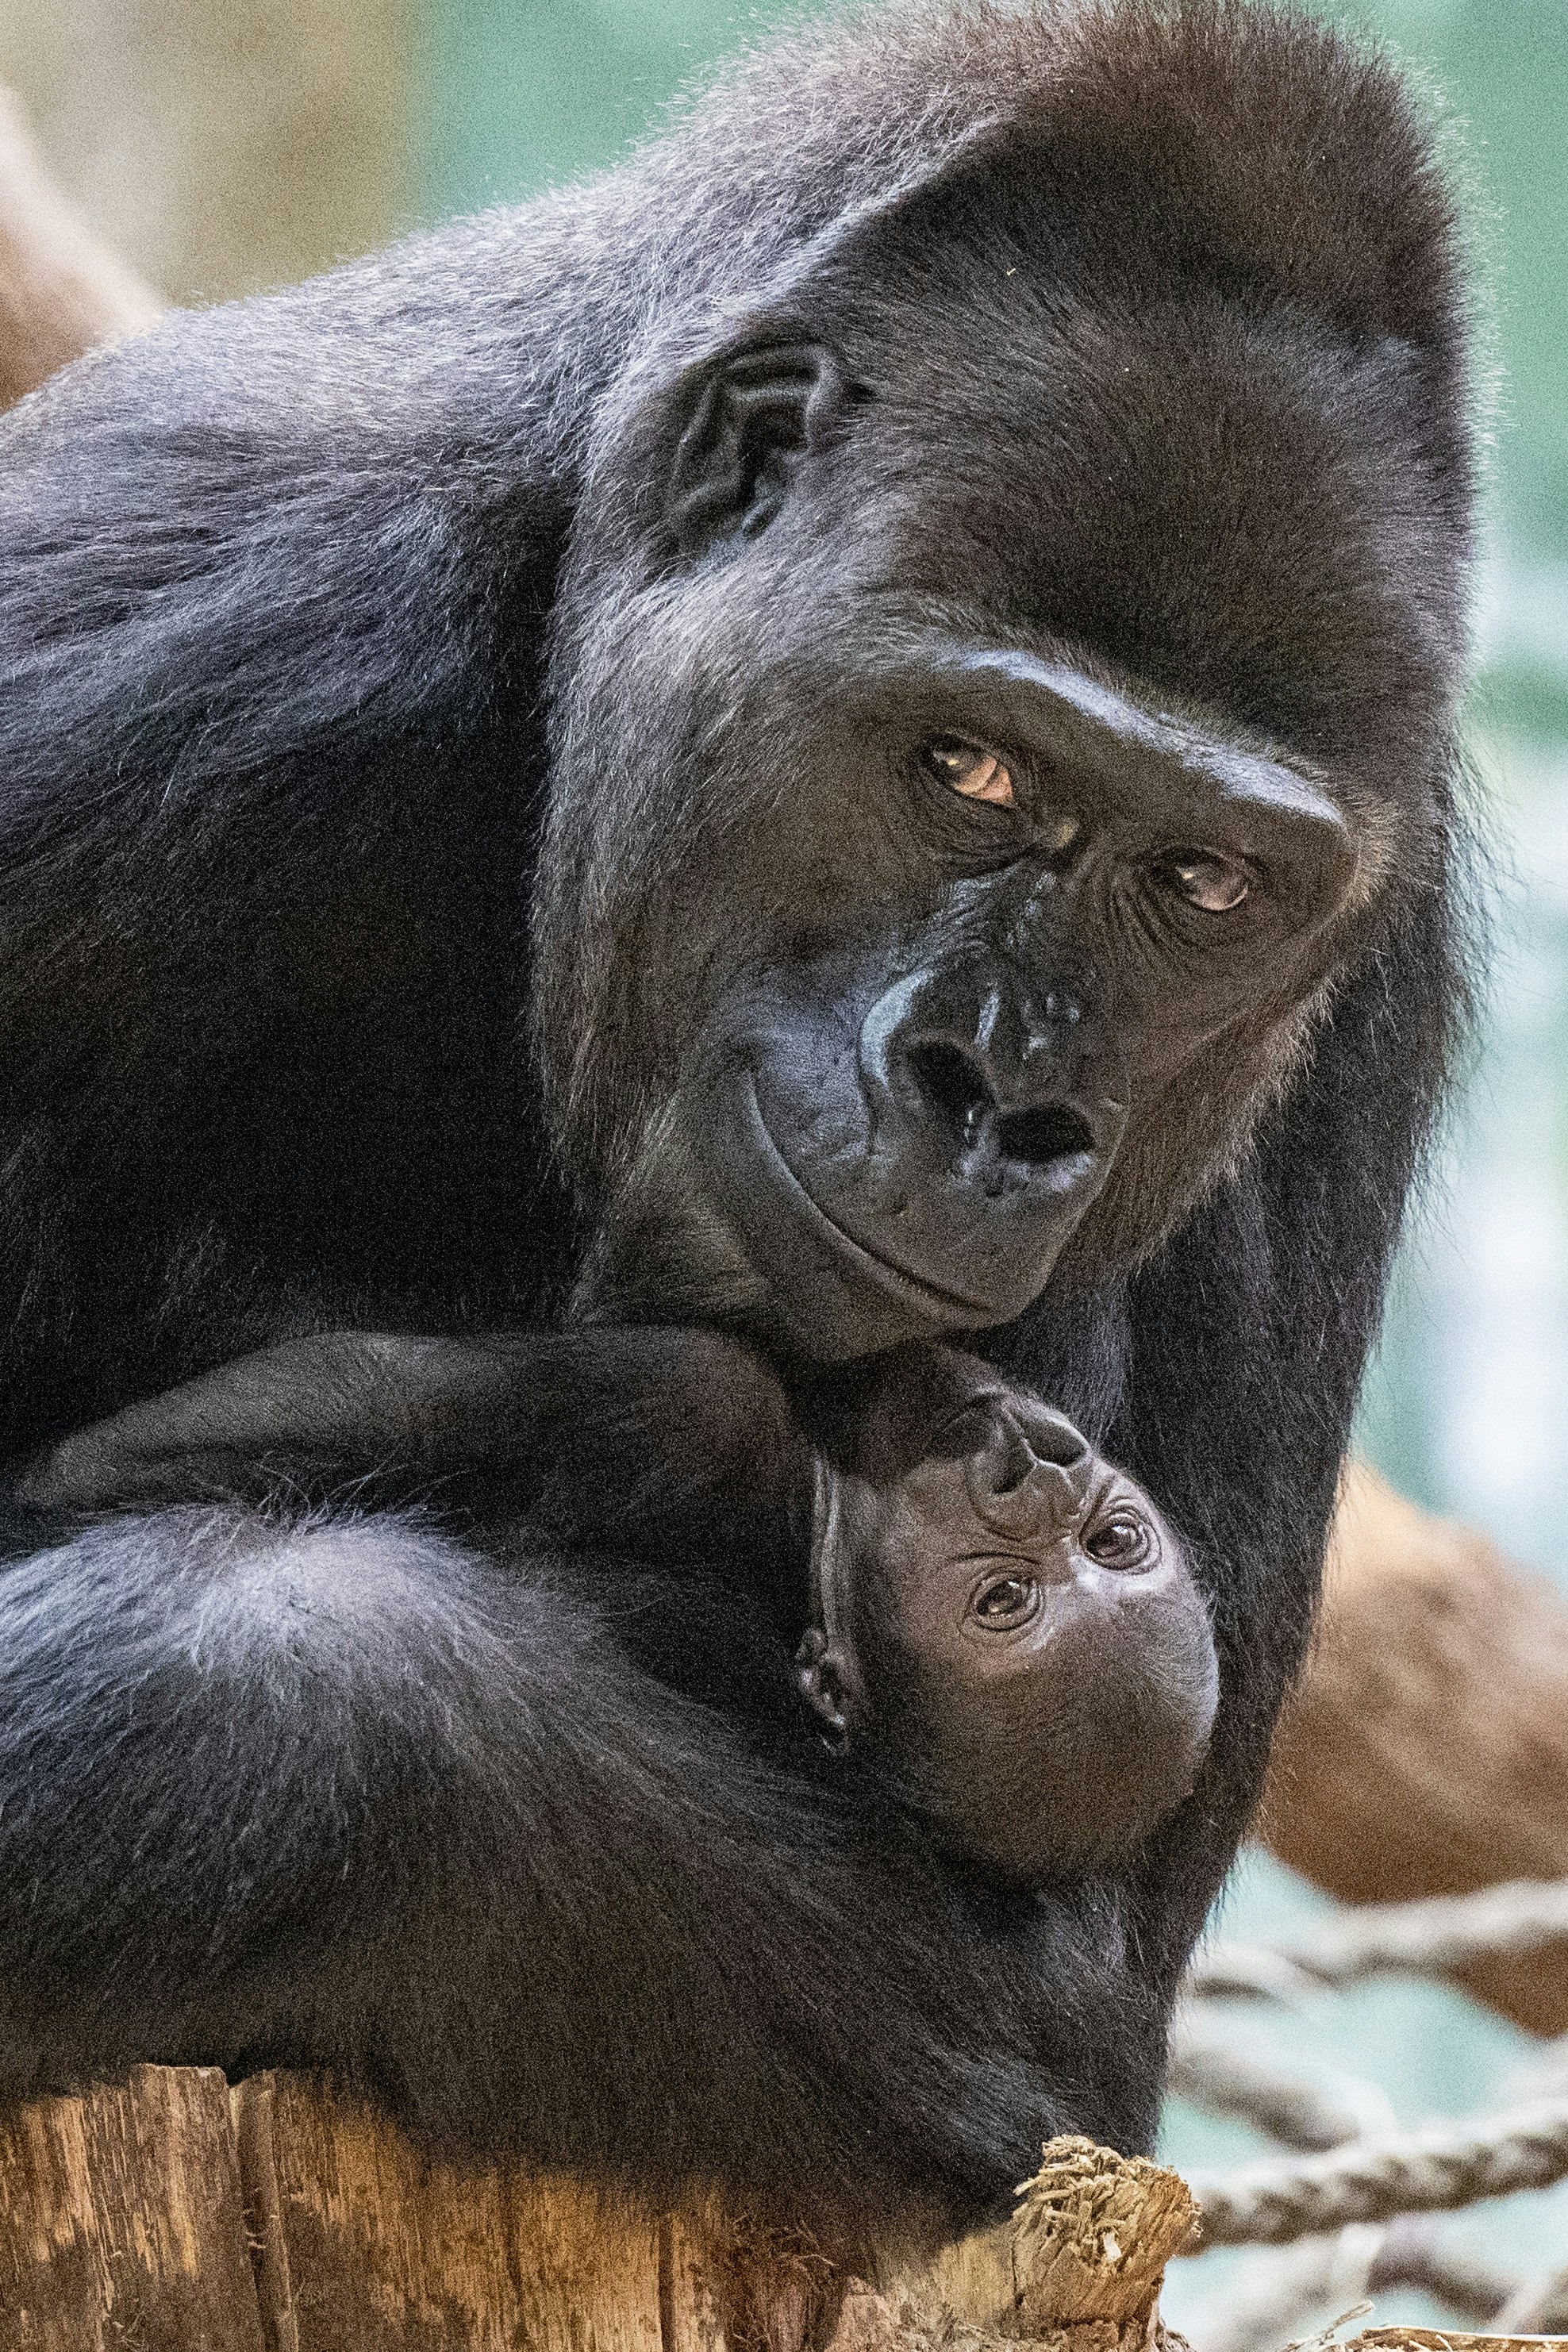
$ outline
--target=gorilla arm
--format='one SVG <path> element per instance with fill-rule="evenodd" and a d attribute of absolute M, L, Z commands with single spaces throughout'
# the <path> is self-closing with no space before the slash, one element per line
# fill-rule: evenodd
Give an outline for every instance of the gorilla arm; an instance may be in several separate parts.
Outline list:
<path fill-rule="evenodd" d="M 810 1463 L 782 1387 L 760 1357 L 741 1343 L 700 1328 L 638 1327 L 559 1332 L 504 1332 L 463 1339 L 334 1330 L 263 1349 L 72 1433 L 24 1466 L 11 1492 L 22 1510 L 60 1516 L 220 1496 L 231 1500 L 331 1494 L 352 1480 L 359 1501 L 435 1496 L 468 1512 L 521 1514 L 576 1541 L 628 1538 L 708 1556 L 745 1543 L 772 1559 L 785 1543 L 785 1521 L 799 1496 L 809 1519 Z"/>
<path fill-rule="evenodd" d="M 963 1887 L 851 1782 L 785 1762 L 765 1738 L 642 1671 L 603 1608 L 615 1563 L 535 1551 L 494 1567 L 427 1524 L 384 1515 L 283 1525 L 211 1505 L 115 1520 L 0 1570 L 0 1963 L 9 1991 L 0 2035 L 0 2084 L 11 2095 L 154 2062 L 329 2066 L 381 2097 L 430 2145 L 586 2170 L 668 2201 L 715 2183 L 732 2203 L 847 2245 L 881 2220 L 919 2234 L 998 2213 L 1042 2137 L 1070 2124 L 1125 2146 L 1144 2141 L 1158 2032 L 1124 1958 L 1108 1895 L 1005 1898 Z M 639 1597 L 678 1624 L 689 1592 L 669 1577 Z"/>
<path fill-rule="evenodd" d="M 25 1474 L 17 1500 L 48 1513 L 276 1487 L 282 1465 L 326 1487 L 374 1460 L 416 1464 L 416 1486 L 477 1456 L 491 1560 L 421 1517 L 249 1514 L 232 1500 L 120 1518 L 44 1549 L 38 1523 L 14 1531 L 31 1556 L 0 1572 L 0 1613 L 7 1626 L 0 1762 L 0 1885 L 36 1886 L 31 1906 L 0 1912 L 0 1964 L 22 1989 L 0 2084 L 57 2085 L 140 2059 L 331 2065 L 380 2095 L 428 2142 L 586 2169 L 667 2200 L 715 2181 L 733 2200 L 846 2247 L 879 2223 L 934 2233 L 1003 2210 L 1021 2160 L 1068 2122 L 1129 2146 L 1146 2137 L 1158 2036 L 1105 1886 L 1025 1896 L 966 1883 L 868 1772 L 820 1760 L 788 1717 L 787 1654 L 761 1607 L 701 1570 L 738 1540 L 754 1574 L 788 1538 L 790 1487 L 810 1462 L 773 1375 L 748 1349 L 704 1331 L 602 1330 L 452 1342 L 335 1333 L 262 1351 L 78 1434 Z M 544 1448 L 578 1537 L 596 1507 L 616 1551 L 562 1551 L 514 1509 L 544 1491 Z"/>
<path fill-rule="evenodd" d="M 479 1320 L 526 1319 L 538 1265 L 553 1238 L 527 1149 L 538 1108 L 515 1039 L 526 986 L 525 912 L 544 751 L 535 712 L 542 632 L 571 497 L 567 441 L 580 423 L 549 379 L 554 345 L 595 276 L 590 224 L 542 229 L 524 215 L 479 240 L 468 226 L 250 305 L 174 317 L 151 334 L 81 362 L 0 424 L 0 1081 L 1 1454 L 17 1452 L 258 1341 L 320 1321 L 444 1322 L 455 1285 Z M 596 358 L 575 323 L 573 382 L 588 399 Z M 508 1257 L 488 1314 L 479 1259 Z M 594 330 L 612 341 L 625 320 L 611 299 Z"/>

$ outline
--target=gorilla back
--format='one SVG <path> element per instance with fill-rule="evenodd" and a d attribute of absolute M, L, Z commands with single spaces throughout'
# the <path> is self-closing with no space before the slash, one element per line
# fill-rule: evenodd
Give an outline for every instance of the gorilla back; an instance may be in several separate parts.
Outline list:
<path fill-rule="evenodd" d="M 796 1366 L 964 1328 L 1129 1465 L 1187 1540 L 1215 1621 L 1222 1702 L 1204 1777 L 1130 1865 L 1021 1901 L 892 1851 L 884 1826 L 757 1747 L 743 1715 L 691 1706 L 637 1664 L 561 1559 L 494 1563 L 420 1525 L 179 1510 L 35 1542 L 0 1583 L 0 1958 L 17 1991 L 0 2067 L 17 2084 L 141 2057 L 324 2063 L 359 2074 L 431 2135 L 605 2168 L 667 2196 L 702 2183 L 837 2235 L 889 2214 L 946 2226 L 998 2206 L 1041 2135 L 1069 2122 L 1129 2146 L 1149 2133 L 1171 1990 L 1256 1797 L 1272 1722 L 1306 1638 L 1338 1465 L 1402 1207 L 1440 1088 L 1462 995 L 1450 868 L 1472 467 L 1461 267 L 1430 139 L 1389 68 L 1302 20 L 1205 4 L 874 11 L 759 53 L 644 154 L 589 188 L 459 226 L 288 294 L 185 319 L 68 373 L 0 435 L 5 1441 L 15 1454 L 267 1339 L 339 1324 L 453 1330 L 637 1316 L 732 1323 Z"/>

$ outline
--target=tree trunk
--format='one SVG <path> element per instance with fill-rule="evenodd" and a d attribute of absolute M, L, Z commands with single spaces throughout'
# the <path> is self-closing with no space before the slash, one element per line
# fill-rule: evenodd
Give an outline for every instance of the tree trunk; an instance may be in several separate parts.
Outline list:
<path fill-rule="evenodd" d="M 0 409 L 12 404 L 70 361 L 95 345 L 149 327 L 160 313 L 161 302 L 151 288 L 96 238 L 51 179 L 31 133 L 19 100 L 0 89 Z"/>
<path fill-rule="evenodd" d="M 837 2275 L 822 2258 L 706 2210 L 660 2217 L 585 2183 L 500 2168 L 430 2163 L 384 2118 L 298 2075 L 259 2075 L 231 2091 L 218 2072 L 144 2066 L 122 2084 L 39 2101 L 0 2121 L 0 2345 L 7 2352 L 930 2352 L 956 2341 L 968 2352 L 1026 2337 L 1042 2352 L 1143 2352 L 1159 2342 L 1156 2305 L 1164 2263 L 1189 2234 L 1192 2201 L 1175 2175 L 1074 2139 L 1051 2143 L 1016 2225 L 952 2250 L 929 2270 L 886 2264 L 871 2284 Z"/>
<path fill-rule="evenodd" d="M 1551 1584 L 1511 1563 L 1477 1532 L 1417 1510 L 1365 1467 L 1349 1473 L 1331 1544 L 1321 1626 L 1308 1674 L 1279 1729 L 1263 1818 L 1264 1841 L 1280 1859 L 1339 1898 L 1353 1903 L 1470 1892 L 1504 1880 L 1568 1877 L 1568 1601 Z M 1524 2026 L 1551 2036 L 1568 2031 L 1568 1946 L 1479 1962 L 1463 1979 L 1476 1995 Z"/>

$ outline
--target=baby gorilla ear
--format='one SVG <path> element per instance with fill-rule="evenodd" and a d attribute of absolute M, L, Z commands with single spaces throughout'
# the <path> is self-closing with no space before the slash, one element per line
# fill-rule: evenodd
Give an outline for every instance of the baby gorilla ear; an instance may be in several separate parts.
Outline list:
<path fill-rule="evenodd" d="M 836 354 L 819 342 L 803 341 L 770 343 L 727 354 L 710 372 L 675 453 L 666 517 L 681 555 L 693 559 L 719 541 L 756 536 L 774 519 L 804 459 L 832 439 L 854 398 Z"/>
<path fill-rule="evenodd" d="M 843 1643 L 830 1639 L 821 1627 L 811 1627 L 803 1637 L 795 1656 L 796 1681 L 805 1699 L 840 1746 L 846 1744 L 863 1718 L 863 1694 L 852 1659 Z"/>

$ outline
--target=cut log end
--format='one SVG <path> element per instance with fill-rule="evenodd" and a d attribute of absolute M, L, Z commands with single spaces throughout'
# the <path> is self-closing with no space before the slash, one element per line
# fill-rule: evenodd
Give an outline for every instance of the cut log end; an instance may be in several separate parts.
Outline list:
<path fill-rule="evenodd" d="M 1197 2216 L 1193 2198 L 1178 2174 L 1142 2158 L 1125 2158 L 1082 2137 L 1066 2137 L 1047 2144 L 1039 2171 L 1024 2186 L 1014 2226 L 1014 2257 L 1018 2284 L 1018 2333 L 1047 2341 L 1058 2352 L 1138 2352 L 1156 2340 L 1158 2300 L 1166 2263 L 1193 2238 Z"/>
<path fill-rule="evenodd" d="M 1195 2202 L 1179 2175 L 1142 2158 L 1127 2158 L 1079 2136 L 1063 2136 L 1046 2145 L 1039 2170 L 1021 2187 L 1019 2206 L 1010 2225 L 951 2248 L 923 2273 L 886 2283 L 879 2296 L 856 2281 L 847 2295 L 830 2352 L 985 2352 L 1027 2344 L 1034 2352 L 1177 2352 L 1183 2342 L 1159 2322 L 1158 2301 L 1166 2264 L 1191 2242 L 1196 2222 Z"/>

